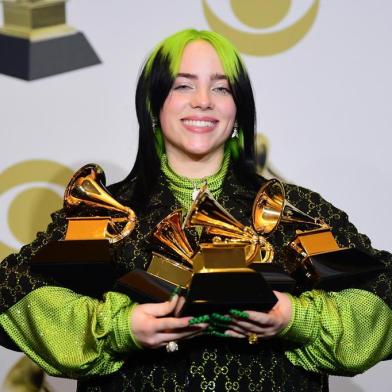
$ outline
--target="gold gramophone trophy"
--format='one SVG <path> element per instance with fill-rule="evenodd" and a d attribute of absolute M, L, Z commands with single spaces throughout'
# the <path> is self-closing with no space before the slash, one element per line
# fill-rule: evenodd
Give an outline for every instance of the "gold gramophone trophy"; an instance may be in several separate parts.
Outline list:
<path fill-rule="evenodd" d="M 31 268 L 50 277 L 70 288 L 83 294 L 98 296 L 112 288 L 114 281 L 114 273 L 110 248 L 110 244 L 119 241 L 131 233 L 136 223 L 136 216 L 132 209 L 122 205 L 113 198 L 105 186 L 105 176 L 103 171 L 98 165 L 90 164 L 84 166 L 75 173 L 65 191 L 64 198 L 64 210 L 67 216 L 67 226 L 65 235 L 63 240 L 50 242 L 31 258 Z M 88 207 L 88 215 L 100 213 L 104 215 L 82 216 L 84 207 Z"/>
<path fill-rule="evenodd" d="M 174 211 L 162 220 L 156 227 L 152 234 L 155 239 L 156 239 L 174 254 L 180 257 L 183 263 L 177 261 L 167 252 L 161 253 L 153 252 L 152 259 L 147 271 L 136 269 L 129 272 L 116 281 L 115 289 L 124 293 L 132 297 L 135 301 L 143 303 L 148 302 L 160 302 L 168 300 L 174 289 L 179 289 L 181 295 L 185 293 L 191 280 L 193 273 L 193 262 L 194 252 L 182 228 L 182 212 L 180 209 Z"/>
<path fill-rule="evenodd" d="M 66 24 L 66 0 L 2 0 L 3 5 L 4 25 L 0 30 L 0 73 L 28 80 L 40 78 L 100 63 L 99 59 L 83 34 Z"/>
<path fill-rule="evenodd" d="M 210 238 L 210 241 L 201 241 L 198 252 L 193 256 L 193 276 L 188 289 L 187 298 L 182 314 L 199 314 L 213 311 L 224 312 L 231 308 L 269 310 L 276 302 L 276 297 L 261 273 L 248 267 L 254 263 L 265 265 L 272 263 L 274 255 L 273 247 L 265 238 L 262 231 L 257 231 L 254 226 L 245 226 L 225 210 L 214 198 L 205 185 L 201 188 L 184 221 L 183 228 L 198 226 L 202 228 L 203 232 L 202 238 Z"/>
<path fill-rule="evenodd" d="M 320 219 L 314 218 L 301 211 L 287 201 L 283 184 L 278 179 L 273 179 L 266 182 L 259 190 L 253 209 L 253 220 L 255 229 L 267 234 L 271 233 L 280 223 L 289 224 L 303 224 L 315 227 L 309 230 L 297 230 L 295 238 L 289 245 L 289 257 L 286 261 L 287 268 L 295 279 L 299 290 L 314 288 L 320 288 L 328 290 L 336 290 L 347 287 L 356 280 L 367 277 L 374 272 L 380 271 L 384 268 L 383 264 L 370 255 L 355 248 L 340 248 L 332 233 L 330 226 Z"/>

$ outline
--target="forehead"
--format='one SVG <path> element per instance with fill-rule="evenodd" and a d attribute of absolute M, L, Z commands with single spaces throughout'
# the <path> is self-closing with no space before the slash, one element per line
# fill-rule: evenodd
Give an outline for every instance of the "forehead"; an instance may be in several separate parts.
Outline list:
<path fill-rule="evenodd" d="M 210 74 L 225 74 L 219 57 L 213 46 L 207 42 L 203 40 L 198 40 L 190 43 L 185 46 L 182 57 L 179 69 L 179 72 L 185 72 L 197 74 L 209 73 Z"/>

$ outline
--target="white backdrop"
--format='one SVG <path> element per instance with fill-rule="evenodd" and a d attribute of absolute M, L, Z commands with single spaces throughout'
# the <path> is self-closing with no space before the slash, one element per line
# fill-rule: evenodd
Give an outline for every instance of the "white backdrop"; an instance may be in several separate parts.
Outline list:
<path fill-rule="evenodd" d="M 270 143 L 269 160 L 277 171 L 289 180 L 318 191 L 327 199 L 347 212 L 360 231 L 370 235 L 376 248 L 391 250 L 389 221 L 391 217 L 389 202 L 392 191 L 392 159 L 390 154 L 392 117 L 392 80 L 391 25 L 392 3 L 388 0 L 369 1 L 359 0 L 322 0 L 313 25 L 302 40 L 288 50 L 269 56 L 243 55 L 254 85 L 258 115 L 258 131 L 267 135 Z M 25 177 L 15 170 L 17 164 L 28 161 L 46 160 L 57 162 L 73 171 L 90 161 L 100 164 L 104 169 L 109 182 L 120 180 L 132 167 L 137 145 L 137 127 L 133 101 L 138 71 L 147 54 L 159 40 L 180 29 L 192 27 L 209 29 L 201 0 L 172 0 L 168 2 L 145 0 L 141 2 L 72 0 L 68 5 L 68 23 L 85 33 L 103 63 L 99 65 L 32 82 L 28 82 L 0 75 L 0 175 L 0 239 L 4 249 L 19 247 L 22 241 L 14 234 L 22 232 L 27 223 L 13 220 L 8 208 L 19 193 L 31 185 L 45 187 L 45 181 L 56 182 L 50 176 L 46 179 L 37 178 L 32 161 Z M 244 25 L 233 13 L 228 0 L 205 0 L 220 18 L 239 30 L 260 33 L 283 30 L 300 18 L 316 0 L 292 0 L 290 12 L 279 24 L 268 29 L 253 29 Z M 351 379 L 332 378 L 331 391 L 389 391 L 391 364 L 383 362 L 364 374 Z M 0 382 L 19 355 L 0 349 Z M 74 383 L 51 381 L 58 391 L 74 391 Z M 9 173 L 17 173 L 20 178 L 18 185 L 12 184 Z M 49 185 L 58 194 L 57 186 Z"/>

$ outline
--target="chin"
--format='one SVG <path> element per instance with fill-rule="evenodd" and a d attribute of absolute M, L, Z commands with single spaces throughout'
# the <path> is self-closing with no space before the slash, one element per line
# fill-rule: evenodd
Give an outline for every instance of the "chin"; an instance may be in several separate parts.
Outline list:
<path fill-rule="evenodd" d="M 204 156 L 208 155 L 211 153 L 212 149 L 204 148 L 193 148 L 191 149 L 189 148 L 185 151 L 187 155 L 200 158 Z"/>

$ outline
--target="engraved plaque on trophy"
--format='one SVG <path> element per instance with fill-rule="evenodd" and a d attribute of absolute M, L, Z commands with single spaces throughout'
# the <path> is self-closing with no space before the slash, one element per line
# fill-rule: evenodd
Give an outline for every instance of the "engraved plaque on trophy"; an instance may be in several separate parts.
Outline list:
<path fill-rule="evenodd" d="M 66 0 L 2 0 L 3 5 L 4 25 L 0 30 L 0 73 L 28 80 L 36 79 L 100 63 L 99 59 L 83 34 L 66 23 Z"/>

